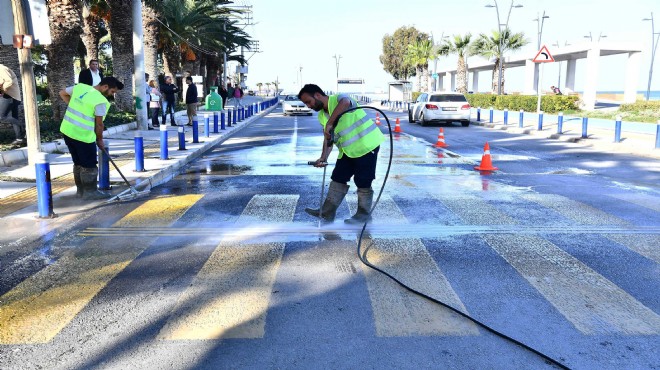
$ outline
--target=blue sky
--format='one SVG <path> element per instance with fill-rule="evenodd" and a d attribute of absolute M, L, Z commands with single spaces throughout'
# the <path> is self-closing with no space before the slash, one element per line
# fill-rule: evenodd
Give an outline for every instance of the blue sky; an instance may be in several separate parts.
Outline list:
<path fill-rule="evenodd" d="M 285 90 L 297 92 L 301 74 L 303 83 L 317 83 L 325 90 L 334 90 L 336 71 L 334 55 L 340 55 L 339 78 L 361 78 L 365 80 L 366 90 L 387 89 L 387 82 L 394 80 L 382 67 L 379 60 L 382 50 L 382 38 L 402 26 L 412 26 L 437 38 L 443 35 L 471 33 L 477 35 L 497 28 L 496 9 L 484 7 L 491 1 L 464 0 L 460 1 L 440 1 L 408 0 L 403 2 L 364 0 L 307 1 L 297 0 L 236 0 L 237 4 L 252 5 L 255 25 L 246 27 L 246 31 L 259 41 L 261 53 L 245 55 L 250 58 L 247 86 L 255 88 L 257 82 L 271 82 L 278 79 Z M 646 90 L 651 56 L 651 22 L 641 20 L 654 13 L 656 32 L 660 32 L 660 0 L 602 0 L 598 1 L 562 0 L 521 0 L 514 3 L 524 5 L 512 11 L 509 25 L 514 32 L 524 32 L 530 43 L 513 57 L 535 56 L 537 49 L 537 22 L 533 21 L 544 9 L 549 18 L 545 20 L 542 41 L 552 52 L 554 43 L 578 45 L 589 41 L 585 36 L 590 32 L 596 39 L 601 33 L 606 36 L 603 41 L 617 41 L 641 44 L 643 52 L 639 76 L 638 90 Z M 626 55 L 601 57 L 598 91 L 623 90 Z M 518 91 L 523 89 L 523 68 L 513 68 L 507 72 L 507 90 Z M 558 71 L 557 62 L 544 66 L 542 87 L 557 83 Z M 584 60 L 577 63 L 576 90 L 581 90 L 584 78 Z M 440 58 L 438 69 L 455 67 L 456 56 Z M 660 70 L 656 56 L 652 90 L 660 90 Z M 511 2 L 499 0 L 500 16 L 503 23 Z M 489 73 L 480 73 L 479 87 L 482 91 L 488 89 Z M 468 62 L 475 62 L 479 57 L 471 57 Z"/>

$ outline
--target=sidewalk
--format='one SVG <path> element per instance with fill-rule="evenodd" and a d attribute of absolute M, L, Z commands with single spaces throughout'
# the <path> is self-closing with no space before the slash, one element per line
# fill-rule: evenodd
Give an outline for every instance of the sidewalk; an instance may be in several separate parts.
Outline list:
<path fill-rule="evenodd" d="M 275 104 L 231 126 L 222 131 L 218 123 L 218 133 L 213 133 L 213 112 L 198 111 L 199 121 L 198 143 L 192 143 L 192 127 L 186 126 L 187 118 L 185 111 L 175 112 L 175 120 L 178 126 L 167 125 L 168 141 L 168 160 L 160 160 L 160 130 L 137 131 L 135 122 L 110 128 L 104 132 L 104 139 L 109 143 L 108 148 L 112 158 L 132 185 L 140 190 L 149 189 L 167 181 L 176 175 L 179 169 L 200 156 L 210 148 L 226 140 L 251 123 L 275 109 Z M 37 218 L 35 167 L 27 164 L 27 158 L 20 158 L 21 154 L 13 154 L 13 164 L 9 167 L 0 162 L 0 218 L 6 217 Z M 73 164 L 62 139 L 57 142 L 43 144 L 43 151 L 51 152 L 47 155 L 50 165 L 50 174 L 55 215 L 61 212 L 66 213 L 91 208 L 106 201 L 83 201 L 75 196 L 76 190 L 72 172 Z M 135 172 L 134 136 L 142 134 L 144 145 L 144 164 L 145 172 Z M 110 163 L 110 182 L 112 195 L 116 195 L 128 189 L 117 170 Z M 184 127 L 186 142 L 186 150 L 178 150 L 178 127 Z M 206 138 L 204 128 L 204 114 L 210 114 L 210 135 Z M 261 102 L 260 97 L 244 101 L 244 105 Z"/>
<path fill-rule="evenodd" d="M 564 116 L 561 135 L 557 133 L 558 119 L 556 115 L 544 114 L 542 126 L 542 130 L 538 131 L 538 114 L 526 112 L 523 119 L 523 127 L 519 128 L 519 112 L 508 112 L 508 125 L 504 125 L 503 111 L 494 110 L 493 122 L 489 123 L 489 110 L 481 109 L 481 121 L 477 121 L 476 109 L 472 109 L 471 123 L 490 128 L 502 130 L 517 134 L 526 134 L 541 138 L 570 142 L 604 152 L 628 154 L 660 159 L 660 149 L 655 149 L 656 134 L 656 124 L 640 124 L 645 130 L 626 130 L 627 126 L 633 126 L 629 123 L 623 122 L 621 133 L 621 140 L 618 144 L 614 142 L 615 136 L 614 121 L 598 119 L 589 119 L 587 133 L 587 138 L 582 138 L 582 117 Z"/>

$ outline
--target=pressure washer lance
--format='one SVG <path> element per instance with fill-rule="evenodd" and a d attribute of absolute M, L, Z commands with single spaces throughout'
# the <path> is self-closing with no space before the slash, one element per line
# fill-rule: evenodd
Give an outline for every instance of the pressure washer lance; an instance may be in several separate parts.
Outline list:
<path fill-rule="evenodd" d="M 129 188 L 125 191 L 107 200 L 108 203 L 119 200 L 120 201 L 124 201 L 133 200 L 140 197 L 146 196 L 150 193 L 150 189 L 139 191 L 134 188 L 126 178 L 114 161 L 109 154 L 105 146 L 102 150 Z"/>
<path fill-rule="evenodd" d="M 323 177 L 322 182 L 320 199 L 319 206 L 319 215 L 318 228 L 321 229 L 322 213 L 322 209 L 324 196 L 325 178 L 326 178 L 327 162 L 319 162 L 319 164 L 324 164 L 323 169 Z M 330 148 L 334 144 L 335 138 L 334 129 L 330 133 L 330 138 L 327 142 L 326 147 Z M 308 165 L 316 165 L 316 161 L 308 161 Z"/>

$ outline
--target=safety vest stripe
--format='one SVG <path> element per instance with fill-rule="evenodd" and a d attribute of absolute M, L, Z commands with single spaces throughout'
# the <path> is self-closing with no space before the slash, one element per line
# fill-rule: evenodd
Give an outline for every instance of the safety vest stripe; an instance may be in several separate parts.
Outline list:
<path fill-rule="evenodd" d="M 377 126 L 373 125 L 371 125 L 366 129 L 360 132 L 346 141 L 344 142 L 339 142 L 340 146 L 342 147 L 346 147 L 350 145 L 363 137 L 364 137 L 373 131 L 377 129 Z"/>
<path fill-rule="evenodd" d="M 93 122 L 94 122 L 94 117 L 91 117 L 80 112 L 69 106 L 67 109 L 67 113 L 71 113 L 71 114 L 79 117 L 85 120 L 87 120 Z"/>
<path fill-rule="evenodd" d="M 337 136 L 341 138 L 343 136 L 345 136 L 355 129 L 356 129 L 364 123 L 366 122 L 370 119 L 366 114 L 363 118 L 354 123 L 350 126 L 337 133 Z"/>
<path fill-rule="evenodd" d="M 80 122 L 76 121 L 65 115 L 62 119 L 80 128 L 91 131 L 94 131 L 94 127 L 90 126 Z"/>

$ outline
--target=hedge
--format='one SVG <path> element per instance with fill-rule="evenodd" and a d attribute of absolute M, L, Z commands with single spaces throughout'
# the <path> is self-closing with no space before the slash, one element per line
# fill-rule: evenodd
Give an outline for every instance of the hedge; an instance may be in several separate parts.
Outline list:
<path fill-rule="evenodd" d="M 660 119 L 660 100 L 652 101 L 643 101 L 641 100 L 634 103 L 621 104 L 619 110 L 621 112 L 629 112 L 634 113 L 651 116 Z"/>
<path fill-rule="evenodd" d="M 500 110 L 507 109 L 511 111 L 518 111 L 522 109 L 527 112 L 536 112 L 537 102 L 537 95 L 504 95 L 482 94 L 465 94 L 466 97 L 471 106 L 475 107 L 488 108 L 493 107 Z M 541 110 L 548 113 L 554 113 L 558 112 L 578 109 L 579 96 L 551 95 L 544 95 L 541 100 Z M 422 93 L 413 91 L 411 100 L 416 101 L 417 97 Z"/>

